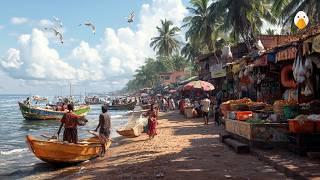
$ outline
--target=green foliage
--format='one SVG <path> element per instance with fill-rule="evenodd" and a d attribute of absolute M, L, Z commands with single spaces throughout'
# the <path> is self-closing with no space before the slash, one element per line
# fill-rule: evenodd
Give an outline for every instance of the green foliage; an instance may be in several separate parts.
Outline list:
<path fill-rule="evenodd" d="M 153 50 L 157 52 L 157 55 L 169 57 L 168 56 L 172 55 L 172 53 L 178 51 L 181 43 L 177 40 L 176 36 L 177 34 L 180 30 L 181 29 L 175 26 L 171 28 L 170 26 L 174 25 L 173 24 L 173 22 L 165 19 L 166 20 L 161 20 L 161 27 L 156 27 L 158 31 L 159 35 L 160 36 L 154 37 L 151 40 L 150 47 L 153 47 Z"/>
<path fill-rule="evenodd" d="M 297 29 L 294 24 L 294 20 L 293 22 L 295 16 L 298 11 L 302 11 L 306 12 L 310 20 L 310 25 L 315 25 L 319 23 L 320 21 L 320 1 L 318 0 L 273 0 L 272 10 L 273 14 L 277 16 L 279 19 L 279 23 L 283 25 L 284 26 L 289 26 L 291 27 L 291 31 L 296 31 Z"/>
<path fill-rule="evenodd" d="M 176 54 L 170 57 L 162 56 L 158 56 L 157 59 L 147 58 L 145 62 L 145 65 L 142 66 L 137 70 L 133 80 L 131 80 L 127 83 L 127 87 L 126 87 L 128 91 L 135 91 L 140 89 L 144 87 L 154 87 L 158 85 L 159 85 L 160 81 L 159 80 L 159 75 L 160 73 L 177 71 L 182 71 L 189 65 L 187 59 L 182 56 Z"/>

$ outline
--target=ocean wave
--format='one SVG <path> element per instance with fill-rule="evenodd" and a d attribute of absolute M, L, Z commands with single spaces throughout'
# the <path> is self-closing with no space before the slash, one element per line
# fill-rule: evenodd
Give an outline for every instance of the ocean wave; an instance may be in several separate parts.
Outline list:
<path fill-rule="evenodd" d="M 123 115 L 112 115 L 111 118 L 116 118 L 114 119 L 121 118 L 123 117 Z"/>
<path fill-rule="evenodd" d="M 16 149 L 5 151 L 0 151 L 0 155 L 8 155 L 20 153 L 25 151 L 29 149 L 26 148 L 22 148 L 20 149 Z"/>

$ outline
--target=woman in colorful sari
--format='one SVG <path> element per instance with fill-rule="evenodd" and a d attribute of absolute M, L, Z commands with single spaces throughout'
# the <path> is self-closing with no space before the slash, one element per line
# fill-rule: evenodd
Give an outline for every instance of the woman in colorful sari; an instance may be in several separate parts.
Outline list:
<path fill-rule="evenodd" d="M 77 125 L 85 125 L 79 121 L 81 118 L 81 117 L 73 113 L 74 107 L 72 104 L 68 104 L 67 108 L 68 110 L 68 112 L 64 114 L 63 118 L 61 120 L 61 124 L 59 129 L 57 133 L 59 138 L 59 136 L 60 132 L 63 125 L 64 125 L 63 140 L 63 141 L 67 141 L 70 143 L 77 143 L 78 141 Z M 86 123 L 86 120 L 85 121 Z"/>
<path fill-rule="evenodd" d="M 154 109 L 154 104 L 151 104 L 151 107 L 149 111 L 144 114 L 145 117 L 149 116 L 148 117 L 148 129 L 147 134 L 149 135 L 149 139 L 153 139 L 156 134 L 157 136 L 157 130 L 156 132 L 157 124 L 158 111 L 155 107 Z"/>

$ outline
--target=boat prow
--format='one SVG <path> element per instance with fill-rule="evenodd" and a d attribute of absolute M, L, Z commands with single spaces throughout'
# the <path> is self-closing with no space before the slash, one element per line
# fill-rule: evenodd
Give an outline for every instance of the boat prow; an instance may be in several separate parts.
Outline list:
<path fill-rule="evenodd" d="M 63 142 L 56 140 L 42 140 L 35 138 L 30 135 L 26 135 L 26 142 L 33 153 L 36 157 L 43 161 L 53 164 L 72 164 L 79 163 L 98 157 L 102 150 L 102 144 L 100 143 L 98 138 L 94 137 L 80 141 L 76 144 Z M 104 144 L 106 150 L 111 146 L 111 140 L 110 140 Z"/>

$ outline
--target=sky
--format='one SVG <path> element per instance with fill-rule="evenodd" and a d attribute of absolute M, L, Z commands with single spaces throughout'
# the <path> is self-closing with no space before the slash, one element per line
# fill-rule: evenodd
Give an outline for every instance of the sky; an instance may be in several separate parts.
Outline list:
<path fill-rule="evenodd" d="M 176 26 L 181 26 L 183 18 L 187 15 L 188 0 L 84 0 L 60 0 L 50 1 L 30 0 L 26 1 L 12 0 L 3 0 L 0 7 L 0 83 L 0 94 L 68 95 L 69 91 L 69 86 L 71 82 L 74 95 L 87 92 L 107 92 L 122 89 L 133 76 L 136 69 L 143 65 L 146 57 L 152 57 L 156 55 L 149 46 L 150 39 L 157 35 L 156 26 L 160 25 L 160 20 L 166 18 L 172 20 Z M 63 45 L 52 31 L 43 29 L 58 26 L 52 16 L 58 17 L 62 23 L 62 28 L 58 28 L 63 34 Z M 78 26 L 88 21 L 96 25 L 96 32 L 94 35 L 90 28 L 85 26 Z M 125 17 L 133 11 L 135 12 L 135 18 L 133 23 L 128 23 Z M 184 34 L 180 34 L 181 39 Z"/>

